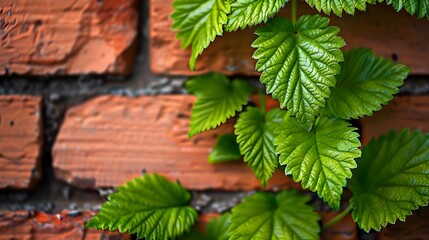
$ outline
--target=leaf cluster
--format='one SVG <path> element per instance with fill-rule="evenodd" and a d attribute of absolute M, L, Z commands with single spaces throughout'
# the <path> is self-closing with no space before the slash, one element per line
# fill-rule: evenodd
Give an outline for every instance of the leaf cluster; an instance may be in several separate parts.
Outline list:
<path fill-rule="evenodd" d="M 279 168 L 305 188 L 317 193 L 334 210 L 339 210 L 344 187 L 348 187 L 353 195 L 349 203 L 353 218 L 364 231 L 377 230 L 398 219 L 402 220 L 418 207 L 427 205 L 429 200 L 429 135 L 416 131 L 412 132 L 406 129 L 398 133 L 393 131 L 371 142 L 362 148 L 357 130 L 349 121 L 371 115 L 388 103 L 398 91 L 410 71 L 407 67 L 376 56 L 371 50 L 361 48 L 342 53 L 341 49 L 346 43 L 339 35 L 340 29 L 329 24 L 329 19 L 320 15 L 306 15 L 290 20 L 273 16 L 286 4 L 286 0 L 174 0 L 173 27 L 178 31 L 177 37 L 182 40 L 182 48 L 191 47 L 190 69 L 195 69 L 196 59 L 210 43 L 225 30 L 232 31 L 266 22 L 254 32 L 258 36 L 251 46 L 256 49 L 253 56 L 257 61 L 256 70 L 261 72 L 260 82 L 265 85 L 266 92 L 279 101 L 281 107 L 266 111 L 264 100 L 261 96 L 261 108 L 246 106 L 254 88 L 246 81 L 239 79 L 230 80 L 222 74 L 213 73 L 193 78 L 186 83 L 186 90 L 197 97 L 192 110 L 189 137 L 217 127 L 233 117 L 237 117 L 234 134 L 221 136 L 209 159 L 211 163 L 223 162 L 243 158 L 264 187 L 275 172 Z M 205 235 L 197 231 L 190 231 L 197 218 L 196 210 L 189 206 L 190 194 L 181 186 L 155 174 L 141 177 L 127 183 L 109 198 L 98 215 L 88 223 L 89 227 L 137 233 L 138 238 L 155 239 L 296 239 L 318 239 L 320 228 L 317 222 L 319 217 L 308 203 L 309 197 L 303 196 L 296 191 L 288 190 L 275 194 L 261 192 L 248 197 L 228 214 L 210 222 Z M 365 10 L 367 4 L 376 4 L 377 0 L 306 0 L 309 5 L 326 14 L 334 13 L 340 17 L 343 12 L 354 14 L 356 10 Z M 386 0 L 386 4 L 391 5 L 398 11 L 404 9 L 420 18 L 429 16 L 429 0 Z"/>

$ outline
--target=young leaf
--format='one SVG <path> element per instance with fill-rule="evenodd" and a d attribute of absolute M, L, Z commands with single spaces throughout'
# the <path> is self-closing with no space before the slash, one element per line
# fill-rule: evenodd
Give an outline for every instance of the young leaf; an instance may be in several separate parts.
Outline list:
<path fill-rule="evenodd" d="M 399 11 L 398 12 L 404 8 L 405 8 L 406 11 L 412 15 L 417 14 L 417 18 L 422 18 L 426 16 L 429 20 L 429 0 L 386 0 L 386 3 L 393 6 L 395 10 Z"/>
<path fill-rule="evenodd" d="M 230 234 L 229 236 L 228 229 L 230 225 L 229 219 L 231 214 L 227 213 L 224 214 L 218 218 L 212 218 L 208 224 L 206 226 L 205 236 L 200 232 L 198 230 L 194 230 L 189 234 L 188 234 L 180 239 L 185 240 L 229 240 Z"/>
<path fill-rule="evenodd" d="M 226 134 L 221 136 L 220 136 L 215 147 L 209 155 L 208 160 L 208 162 L 213 164 L 215 163 L 219 163 L 237 160 L 241 160 L 241 155 L 240 150 L 238 144 L 236 140 L 236 135 L 232 134 Z"/>
<path fill-rule="evenodd" d="M 247 103 L 250 94 L 252 90 L 250 86 L 246 81 L 240 80 L 235 80 L 231 82 L 224 75 L 215 73 L 211 73 L 205 75 L 196 77 L 190 80 L 186 84 L 186 88 L 188 92 L 197 95 L 197 100 L 193 106 L 189 133 L 189 137 L 206 130 L 212 129 L 227 121 L 227 119 L 235 115 L 236 111 L 241 111 L 243 105 Z"/>
<path fill-rule="evenodd" d="M 229 231 L 231 235 L 231 240 L 248 240 L 271 239 L 319 239 L 318 233 L 321 231 L 318 222 L 320 217 L 314 211 L 313 206 L 305 204 L 310 200 L 310 196 L 302 196 L 295 190 L 286 190 L 275 196 L 271 194 L 261 192 L 245 198 L 243 202 L 232 209 L 231 224 Z"/>
<path fill-rule="evenodd" d="M 287 108 L 292 116 L 296 116 L 301 124 L 310 130 L 315 120 L 315 116 L 319 114 L 319 109 L 325 106 L 325 100 L 330 94 L 330 87 L 335 86 L 336 80 L 334 76 L 340 72 L 339 62 L 343 60 L 343 54 L 339 49 L 345 45 L 344 40 L 336 35 L 340 32 L 338 27 L 328 27 L 329 19 L 318 15 L 311 16 L 306 15 L 299 18 L 295 26 L 287 19 L 279 18 L 272 18 L 266 27 L 262 27 L 256 30 L 258 37 L 251 47 L 257 48 L 253 56 L 258 60 L 256 67 L 262 74 L 260 79 L 261 83 L 266 84 L 267 92 L 280 102 L 282 108 Z"/>
<path fill-rule="evenodd" d="M 253 26 L 266 21 L 277 13 L 285 4 L 289 0 L 237 0 L 231 4 L 231 13 L 228 17 L 228 21 L 225 29 L 228 31 L 234 31 L 239 28 L 243 29 L 249 26 Z"/>
<path fill-rule="evenodd" d="M 323 11 L 323 12 L 328 15 L 332 12 L 331 11 L 335 13 L 336 15 L 341 17 L 342 16 L 342 12 L 344 11 L 349 14 L 354 15 L 356 9 L 363 11 L 366 9 L 366 3 L 369 2 L 375 3 L 377 1 L 375 0 L 370 0 L 372 1 L 364 0 L 306 0 L 308 4 L 312 7 L 316 7 L 316 8 L 319 12 Z"/>
<path fill-rule="evenodd" d="M 103 204 L 100 213 L 87 223 L 87 227 L 98 229 L 113 231 L 117 229 L 122 233 L 127 231 L 132 234 L 136 233 L 138 238 L 144 238 L 148 240 L 159 239 L 172 239 L 177 237 L 190 230 L 197 218 L 197 213 L 189 204 L 191 196 L 180 184 L 170 182 L 166 179 L 156 174 L 151 175 L 147 174 L 126 183 L 124 186 L 118 187 L 118 192 L 113 194 L 108 197 L 108 201 Z"/>
<path fill-rule="evenodd" d="M 227 23 L 227 16 L 230 12 L 231 8 L 229 0 L 175 0 L 173 4 L 174 10 L 171 17 L 174 21 L 172 28 L 178 30 L 177 38 L 182 39 L 181 47 L 185 48 L 191 45 L 192 49 L 192 52 L 189 64 L 191 69 L 194 70 L 196 59 L 210 43 L 214 40 L 217 35 L 222 35 L 223 31 L 223 25 Z"/>
<path fill-rule="evenodd" d="M 230 221 L 229 221 L 231 214 L 227 213 L 226 213 L 221 216 L 222 217 L 216 218 L 214 218 L 207 224 L 206 229 L 206 236 L 203 240 L 229 240 L 230 234 L 229 236 L 228 230 L 230 225 Z"/>
<path fill-rule="evenodd" d="M 248 107 L 246 111 L 240 114 L 240 116 L 235 125 L 235 133 L 237 136 L 237 141 L 240 147 L 241 152 L 244 156 L 244 160 L 252 169 L 256 176 L 261 181 L 261 185 L 265 186 L 279 164 L 277 155 L 275 151 L 274 142 L 274 130 L 278 124 L 282 121 L 286 111 L 282 111 L 279 109 L 272 109 L 265 117 L 265 114 L 257 108 L 252 107 Z"/>
<path fill-rule="evenodd" d="M 378 111 L 392 99 L 394 94 L 398 93 L 400 87 L 410 71 L 406 66 L 399 64 L 394 64 L 386 59 L 376 57 L 370 49 L 359 48 L 344 53 L 345 61 L 342 63 L 341 72 L 337 77 L 337 83 L 335 87 L 331 89 L 331 96 L 328 98 L 325 109 L 321 112 L 329 116 L 333 116 L 345 119 L 356 119 L 365 115 L 372 115 L 373 111 Z"/>
<path fill-rule="evenodd" d="M 360 146 L 359 135 L 355 132 L 356 128 L 350 127 L 348 122 L 340 119 L 332 119 L 321 116 L 317 120 L 313 129 L 309 132 L 298 124 L 295 118 L 291 118 L 279 126 L 276 131 L 278 135 L 274 142 L 277 147 L 277 151 L 280 155 L 280 164 L 284 165 L 287 164 L 285 173 L 293 176 L 294 181 L 302 181 L 303 188 L 308 188 L 312 191 L 317 191 L 318 195 L 321 197 L 335 210 L 339 209 L 343 188 L 346 184 L 346 179 L 352 176 L 351 169 L 356 168 L 355 158 L 360 157 L 361 151 L 357 148 Z"/>
<path fill-rule="evenodd" d="M 349 185 L 354 197 L 349 201 L 353 210 L 352 215 L 353 219 L 367 232 L 371 229 L 380 230 L 381 227 L 385 227 L 388 223 L 393 223 L 398 219 L 404 221 L 406 216 L 411 214 L 411 211 L 416 209 L 420 206 L 427 206 L 429 199 L 429 134 L 422 134 L 420 131 L 410 132 L 406 129 L 398 134 L 392 131 L 386 135 L 382 136 L 377 140 L 372 139 L 368 145 L 363 148 L 361 158 L 357 160 L 359 167 L 355 171 Z"/>

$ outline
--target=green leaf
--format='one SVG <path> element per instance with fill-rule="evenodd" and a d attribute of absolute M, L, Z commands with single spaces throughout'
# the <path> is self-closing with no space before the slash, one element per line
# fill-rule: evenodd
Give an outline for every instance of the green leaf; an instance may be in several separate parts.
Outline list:
<path fill-rule="evenodd" d="M 371 229 L 380 230 L 381 227 L 385 227 L 388 223 L 394 223 L 398 219 L 404 221 L 406 216 L 411 214 L 411 211 L 416 209 L 420 206 L 427 206 L 429 199 L 429 134 L 422 134 L 420 131 L 410 132 L 406 129 L 398 134 L 392 131 L 386 135 L 380 137 L 378 140 L 372 139 L 368 145 L 363 148 L 361 158 L 357 160 L 359 166 L 355 171 L 349 185 L 349 187 L 354 195 L 350 201 L 353 211 L 352 216 L 359 226 L 368 232 Z"/>
<path fill-rule="evenodd" d="M 278 124 L 282 122 L 285 112 L 278 109 L 272 109 L 265 117 L 265 114 L 257 108 L 252 107 L 248 107 L 246 111 L 240 114 L 240 116 L 235 125 L 235 133 L 237 136 L 237 141 L 240 147 L 241 152 L 244 156 L 244 160 L 252 169 L 256 176 L 261 182 L 262 186 L 266 186 L 268 181 L 271 177 L 279 164 L 277 155 L 275 151 L 274 142 L 274 130 Z"/>
<path fill-rule="evenodd" d="M 194 104 L 192 111 L 189 135 L 191 137 L 203 131 L 215 128 L 221 124 L 226 122 L 227 119 L 234 116 L 237 111 L 241 111 L 243 107 L 247 102 L 252 89 L 246 81 L 240 80 L 235 80 L 231 82 L 224 75 L 215 73 L 211 73 L 203 76 L 199 76 L 189 80 L 186 84 L 186 89 L 197 96 L 197 100 Z"/>
<path fill-rule="evenodd" d="M 305 204 L 310 200 L 310 196 L 302 196 L 295 190 L 286 190 L 275 196 L 271 194 L 261 192 L 245 198 L 243 202 L 232 209 L 231 224 L 229 231 L 231 235 L 231 240 L 287 239 L 319 239 L 318 233 L 321 231 L 318 223 L 319 217 L 311 205 Z"/>
<path fill-rule="evenodd" d="M 126 183 L 124 186 L 118 187 L 118 192 L 113 194 L 108 197 L 108 201 L 103 204 L 100 213 L 88 222 L 86 226 L 98 229 L 114 231 L 117 229 L 122 233 L 127 231 L 132 234 L 136 233 L 138 238 L 144 238 L 148 240 L 159 239 L 166 239 L 175 238 L 190 230 L 197 218 L 197 213 L 189 204 L 191 196 L 180 184 L 170 182 L 166 179 L 156 174 L 151 175 L 147 174 Z"/>
<path fill-rule="evenodd" d="M 208 160 L 208 162 L 212 164 L 217 163 L 227 162 L 230 161 L 239 160 L 241 159 L 241 155 L 239 147 L 234 134 L 226 134 L 221 136 L 220 136 L 215 147 L 209 155 Z"/>
<path fill-rule="evenodd" d="M 386 3 L 393 6 L 395 10 L 399 11 L 405 8 L 406 11 L 412 15 L 417 14 L 417 18 L 422 18 L 426 16 L 429 20 L 429 0 L 386 0 Z"/>
<path fill-rule="evenodd" d="M 335 210 L 339 209 L 343 188 L 346 184 L 346 180 L 352 176 L 351 169 L 356 168 L 356 163 L 354 158 L 360 157 L 361 151 L 357 148 L 360 147 L 359 135 L 355 132 L 356 128 L 350 127 L 347 121 L 339 119 L 331 119 L 323 116 L 318 118 L 313 129 L 309 132 L 298 124 L 295 118 L 291 118 L 279 126 L 276 131 L 278 135 L 274 142 L 277 147 L 277 151 L 280 155 L 280 164 L 284 165 L 287 164 L 285 173 L 293 176 L 294 181 L 301 181 L 303 188 L 308 188 L 312 191 L 317 193 L 321 197 Z"/>
<path fill-rule="evenodd" d="M 312 7 L 314 7 L 320 12 L 324 11 L 323 12 L 328 15 L 332 12 L 333 12 L 338 16 L 342 17 L 342 12 L 344 11 L 349 14 L 354 15 L 356 9 L 363 11 L 367 10 L 366 9 L 366 3 L 369 2 L 375 3 L 377 1 L 375 0 L 321 0 L 306 0 L 308 4 Z"/>
<path fill-rule="evenodd" d="M 194 230 L 189 234 L 188 234 L 180 239 L 187 240 L 229 240 L 229 236 L 228 229 L 230 225 L 229 219 L 230 217 L 230 213 L 226 213 L 224 214 L 218 218 L 212 218 L 208 224 L 206 226 L 205 236 L 200 232 L 198 230 Z"/>
<path fill-rule="evenodd" d="M 258 61 L 256 67 L 262 74 L 260 79 L 261 83 L 266 84 L 267 92 L 280 102 L 281 108 L 287 108 L 292 116 L 296 116 L 301 124 L 310 130 L 320 109 L 325 106 L 325 100 L 330 94 L 330 87 L 334 87 L 336 82 L 335 75 L 341 72 L 339 62 L 343 60 L 343 54 L 339 49 L 345 45 L 344 40 L 336 35 L 340 32 L 338 27 L 328 27 L 329 19 L 318 15 L 311 16 L 306 15 L 299 18 L 295 26 L 287 19 L 279 18 L 274 18 L 269 21 L 268 26 L 256 29 L 258 39 L 251 45 L 257 49 L 253 55 Z"/>
<path fill-rule="evenodd" d="M 289 0 L 237 0 L 231 4 L 231 13 L 228 17 L 228 22 L 225 28 L 228 31 L 234 31 L 239 28 L 243 29 L 249 26 L 253 26 L 266 21 L 277 13 L 285 4 Z"/>
<path fill-rule="evenodd" d="M 223 31 L 223 25 L 227 23 L 227 15 L 230 13 L 231 7 L 229 0 L 175 0 L 173 3 L 174 10 L 171 17 L 174 21 L 172 28 L 178 30 L 176 37 L 182 40 L 181 47 L 185 48 L 191 45 L 192 47 L 192 52 L 189 64 L 191 69 L 195 71 L 195 63 L 197 58 L 209 45 L 218 35 L 222 35 Z"/>
<path fill-rule="evenodd" d="M 394 94 L 398 93 L 400 87 L 410 71 L 410 69 L 400 64 L 394 64 L 390 61 L 386 59 L 376 57 L 370 49 L 359 48 L 344 53 L 345 60 L 341 66 L 342 71 L 337 77 L 337 83 L 335 87 L 331 89 L 331 96 L 327 101 L 325 109 L 321 112 L 329 116 L 333 116 L 345 119 L 356 119 L 365 115 L 372 115 L 373 111 L 378 111 L 392 99 Z"/>
<path fill-rule="evenodd" d="M 228 231 L 230 225 L 230 221 L 229 221 L 231 214 L 227 213 L 226 213 L 221 216 L 222 217 L 216 218 L 214 218 L 207 224 L 206 229 L 206 235 L 205 240 L 229 240 L 230 235 Z"/>

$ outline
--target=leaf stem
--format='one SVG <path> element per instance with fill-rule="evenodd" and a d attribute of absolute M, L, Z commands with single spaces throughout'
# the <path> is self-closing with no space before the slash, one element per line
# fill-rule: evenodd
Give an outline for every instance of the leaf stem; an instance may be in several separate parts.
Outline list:
<path fill-rule="evenodd" d="M 297 17 L 297 0 L 292 0 L 292 23 L 295 25 Z"/>
<path fill-rule="evenodd" d="M 258 89 L 258 93 L 260 101 L 261 109 L 264 114 L 266 113 L 266 108 L 265 99 L 263 91 L 259 90 Z"/>
<path fill-rule="evenodd" d="M 340 221 L 351 212 L 352 209 L 350 204 L 345 210 L 329 221 L 325 224 L 323 226 L 323 230 L 325 230 L 331 227 Z"/>

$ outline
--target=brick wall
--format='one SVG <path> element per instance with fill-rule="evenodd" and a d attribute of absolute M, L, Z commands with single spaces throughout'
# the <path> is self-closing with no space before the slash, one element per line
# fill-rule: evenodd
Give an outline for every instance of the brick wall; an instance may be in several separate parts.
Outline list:
<path fill-rule="evenodd" d="M 188 76 L 214 71 L 240 76 L 257 83 L 250 44 L 255 38 L 252 28 L 234 33 L 227 33 L 215 41 L 200 58 L 196 73 L 188 70 L 189 51 L 183 51 L 170 28 L 171 0 L 138 1 L 134 0 L 72 0 L 68 1 L 40 0 L 0 0 L 0 239 L 100 239 L 133 238 L 131 236 L 84 229 L 84 224 L 99 208 L 105 197 L 119 185 L 139 175 L 143 171 L 159 173 L 173 180 L 178 180 L 194 194 L 192 204 L 203 214 L 199 224 L 202 228 L 211 216 L 215 216 L 240 202 L 242 198 L 261 188 L 250 169 L 242 162 L 213 165 L 208 164 L 206 159 L 219 134 L 232 132 L 232 121 L 214 131 L 187 138 L 190 110 L 195 98 L 186 94 L 182 86 Z M 357 12 L 355 17 L 346 15 L 341 19 L 331 15 L 332 23 L 342 28 L 340 35 L 349 43 L 346 49 L 363 46 L 372 48 L 378 54 L 409 65 L 414 70 L 412 75 L 390 105 L 374 115 L 356 123 L 359 127 L 363 144 L 391 129 L 411 128 L 429 132 L 429 22 L 378 5 L 369 7 L 366 13 Z M 423 226 L 427 223 L 427 209 L 422 209 L 408 222 L 387 229 L 376 235 L 361 235 L 350 217 L 323 234 L 323 239 L 357 239 L 367 237 L 385 239 L 429 238 L 428 233 Z M 278 171 L 268 185 L 269 190 L 300 187 Z M 313 202 L 325 221 L 335 215 L 325 205 L 315 198 Z M 314 13 L 314 9 L 299 4 L 299 14 Z M 290 15 L 286 7 L 280 14 Z"/>

